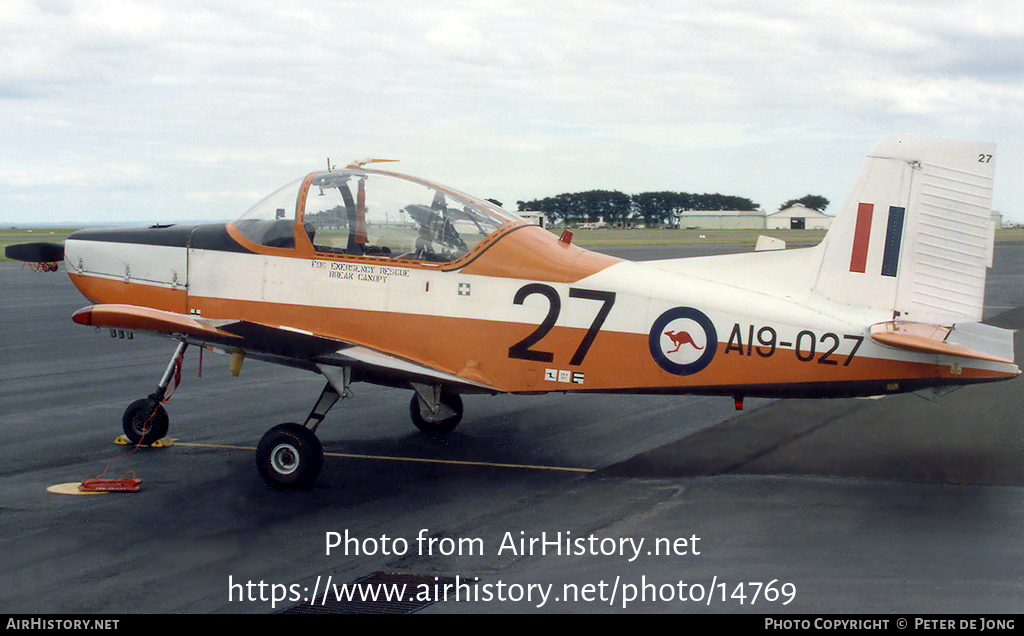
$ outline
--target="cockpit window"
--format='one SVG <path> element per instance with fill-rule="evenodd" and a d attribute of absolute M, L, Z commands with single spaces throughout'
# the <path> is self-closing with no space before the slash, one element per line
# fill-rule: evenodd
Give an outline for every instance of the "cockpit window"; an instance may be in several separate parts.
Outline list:
<path fill-rule="evenodd" d="M 304 179 L 300 179 L 283 187 L 254 206 L 234 224 L 253 243 L 270 247 L 295 248 L 295 237 L 294 232 L 298 194 Z"/>
<path fill-rule="evenodd" d="M 321 172 L 313 177 L 305 201 L 303 222 L 317 251 L 438 262 L 454 261 L 464 255 L 486 236 L 516 218 L 489 203 L 429 184 L 387 173 L 357 170 Z"/>

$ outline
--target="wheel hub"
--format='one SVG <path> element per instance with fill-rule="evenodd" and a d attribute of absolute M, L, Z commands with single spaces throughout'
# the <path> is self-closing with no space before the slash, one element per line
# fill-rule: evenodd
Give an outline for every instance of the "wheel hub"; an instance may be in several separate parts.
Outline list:
<path fill-rule="evenodd" d="M 140 437 L 145 435 L 149 429 L 149 422 L 152 416 L 152 413 L 142 413 L 135 417 L 132 422 L 132 428 Z"/>
<path fill-rule="evenodd" d="M 271 465 L 275 472 L 282 475 L 289 475 L 296 471 L 300 463 L 298 450 L 291 444 L 280 444 L 271 451 L 270 461 Z"/>

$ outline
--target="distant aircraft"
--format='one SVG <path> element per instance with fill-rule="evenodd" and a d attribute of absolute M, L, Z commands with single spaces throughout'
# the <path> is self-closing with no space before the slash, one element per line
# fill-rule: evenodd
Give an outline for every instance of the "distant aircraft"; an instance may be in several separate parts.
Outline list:
<path fill-rule="evenodd" d="M 464 393 L 602 392 L 731 395 L 740 407 L 745 396 L 820 398 L 881 395 L 1008 379 L 1017 376 L 1011 332 L 981 323 L 986 268 L 991 265 L 994 226 L 990 211 L 995 149 L 991 144 L 893 136 L 874 145 L 850 197 L 820 245 L 810 248 L 634 263 L 584 250 L 490 203 L 425 180 L 354 164 L 344 169 L 311 173 L 272 194 L 233 223 L 76 231 L 62 245 L 32 244 L 9 247 L 7 256 L 24 261 L 63 261 L 73 283 L 93 304 L 72 315 L 77 324 L 168 335 L 179 343 L 154 393 L 130 404 L 123 416 L 124 433 L 135 443 L 150 444 L 167 434 L 169 420 L 162 402 L 189 344 L 231 353 L 234 374 L 249 357 L 321 373 L 326 383 L 305 421 L 272 427 L 257 445 L 256 462 L 263 479 L 277 487 L 306 487 L 317 479 L 324 457 L 315 430 L 339 397 L 348 397 L 351 383 L 366 382 L 412 390 L 410 413 L 414 424 L 428 435 L 445 436 L 460 423 Z"/>

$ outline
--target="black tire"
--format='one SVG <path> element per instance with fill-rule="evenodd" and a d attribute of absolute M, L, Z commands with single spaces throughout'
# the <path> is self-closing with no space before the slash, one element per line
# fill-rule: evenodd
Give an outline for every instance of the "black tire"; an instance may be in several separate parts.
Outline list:
<path fill-rule="evenodd" d="M 277 488 L 293 489 L 309 487 L 317 480 L 323 464 L 323 452 L 321 443 L 312 431 L 298 424 L 285 422 L 271 429 L 261 438 L 256 451 L 256 464 L 261 477 L 270 485 Z"/>
<path fill-rule="evenodd" d="M 455 413 L 447 418 L 433 416 L 428 410 L 421 408 L 419 396 L 414 392 L 410 405 L 410 415 L 414 424 L 421 432 L 432 437 L 444 437 L 451 433 L 460 422 L 463 414 L 463 401 L 458 393 L 443 393 L 440 398 L 441 404 Z"/>
<path fill-rule="evenodd" d="M 162 405 L 153 398 L 144 398 L 132 402 L 125 411 L 122 419 L 123 429 L 126 436 L 133 444 L 145 446 L 149 446 L 167 435 L 169 424 L 168 414 Z"/>

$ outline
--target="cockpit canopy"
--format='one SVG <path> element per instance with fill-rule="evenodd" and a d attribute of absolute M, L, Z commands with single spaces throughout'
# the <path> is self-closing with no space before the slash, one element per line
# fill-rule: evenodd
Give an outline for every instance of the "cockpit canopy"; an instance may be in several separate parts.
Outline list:
<path fill-rule="evenodd" d="M 280 189 L 249 210 L 234 226 L 253 243 L 270 247 L 294 249 L 308 239 L 316 252 L 448 263 L 461 258 L 488 235 L 502 226 L 522 220 L 493 204 L 428 182 L 384 171 L 347 169 L 313 173 Z"/>

